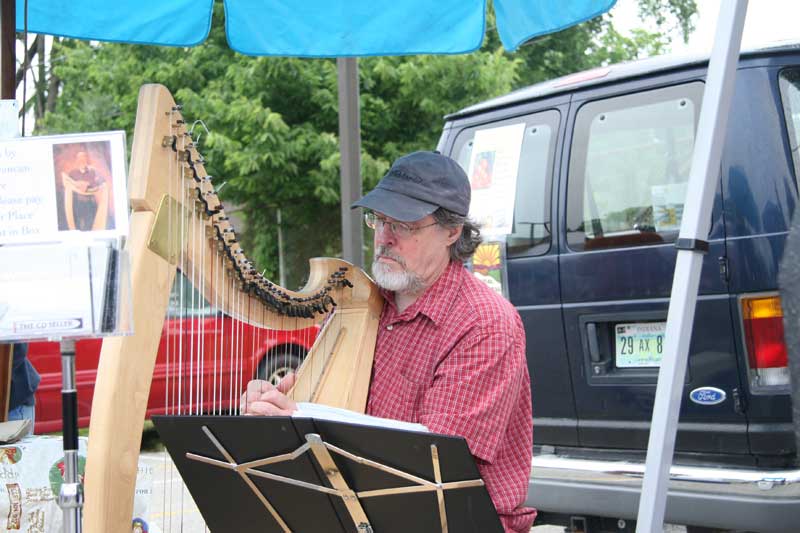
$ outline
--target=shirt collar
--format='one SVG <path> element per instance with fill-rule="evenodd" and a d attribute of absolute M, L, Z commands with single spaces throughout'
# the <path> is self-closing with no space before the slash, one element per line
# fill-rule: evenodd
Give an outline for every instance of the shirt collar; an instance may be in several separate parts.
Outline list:
<path fill-rule="evenodd" d="M 464 267 L 460 261 L 451 261 L 440 277 L 410 306 L 406 310 L 395 317 L 397 321 L 409 321 L 413 319 L 419 314 L 426 316 L 438 326 L 444 318 L 453 304 L 457 292 L 461 286 Z M 394 292 L 381 289 L 384 297 L 397 314 L 397 309 L 394 297 Z"/>

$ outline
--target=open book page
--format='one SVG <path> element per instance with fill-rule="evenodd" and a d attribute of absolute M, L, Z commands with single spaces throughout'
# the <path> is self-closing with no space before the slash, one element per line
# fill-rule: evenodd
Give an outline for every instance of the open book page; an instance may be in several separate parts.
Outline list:
<path fill-rule="evenodd" d="M 332 407 L 320 404 L 304 402 L 297 403 L 298 408 L 292 416 L 318 419 L 372 426 L 406 430 L 410 431 L 429 432 L 428 428 L 422 424 L 399 421 L 390 419 L 371 416 L 344 409 Z"/>

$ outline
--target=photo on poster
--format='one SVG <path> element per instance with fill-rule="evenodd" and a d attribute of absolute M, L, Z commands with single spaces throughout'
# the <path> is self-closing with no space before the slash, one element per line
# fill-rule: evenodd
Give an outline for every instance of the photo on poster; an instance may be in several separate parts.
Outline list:
<path fill-rule="evenodd" d="M 470 178 L 471 190 L 485 189 L 492 186 L 492 175 L 495 157 L 495 151 L 487 151 L 476 154 L 476 160 L 474 165 L 473 172 Z"/>
<path fill-rule="evenodd" d="M 113 177 L 111 171 L 111 149 L 109 141 L 90 141 L 75 143 L 58 143 L 52 145 L 59 231 L 77 230 L 84 231 L 113 230 L 115 226 L 113 198 Z"/>

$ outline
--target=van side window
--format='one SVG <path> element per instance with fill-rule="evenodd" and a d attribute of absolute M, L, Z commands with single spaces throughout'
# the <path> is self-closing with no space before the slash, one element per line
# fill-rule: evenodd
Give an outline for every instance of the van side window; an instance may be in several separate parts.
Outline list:
<path fill-rule="evenodd" d="M 568 175 L 567 240 L 571 249 L 580 251 L 655 244 L 675 241 L 680 227 L 703 86 L 697 83 L 649 91 L 587 103 L 577 113 Z"/>
<path fill-rule="evenodd" d="M 480 130 L 496 128 L 525 122 L 517 175 L 512 233 L 506 236 L 507 257 L 543 255 L 550 249 L 551 234 L 550 197 L 551 197 L 553 160 L 560 115 L 557 111 L 551 110 L 532 115 L 466 129 L 460 132 L 453 147 L 452 156 L 468 173 L 475 133 Z"/>
<path fill-rule="evenodd" d="M 794 165 L 796 179 L 800 181 L 800 155 L 799 151 L 800 143 L 800 68 L 793 68 L 782 71 L 780 75 L 780 84 L 781 96 L 783 101 L 784 113 L 788 130 L 790 147 Z"/>

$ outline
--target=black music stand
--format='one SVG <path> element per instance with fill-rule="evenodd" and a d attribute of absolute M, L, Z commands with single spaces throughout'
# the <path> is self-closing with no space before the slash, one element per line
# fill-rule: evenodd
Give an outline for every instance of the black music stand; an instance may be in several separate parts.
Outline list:
<path fill-rule="evenodd" d="M 464 438 L 307 418 L 227 416 L 156 416 L 152 420 L 211 532 L 318 533 L 385 533 L 430 532 L 503 533 L 500 522 Z"/>

